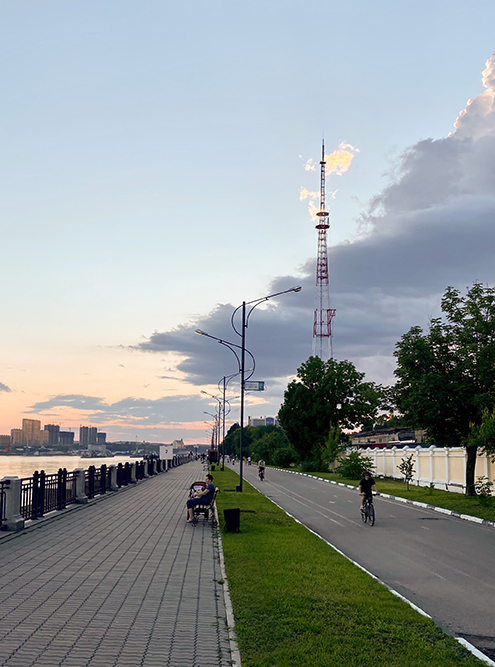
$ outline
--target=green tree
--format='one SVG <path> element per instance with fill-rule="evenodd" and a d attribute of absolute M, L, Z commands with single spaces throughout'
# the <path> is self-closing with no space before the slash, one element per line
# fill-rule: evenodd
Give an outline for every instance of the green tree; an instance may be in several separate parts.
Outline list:
<path fill-rule="evenodd" d="M 407 457 L 404 457 L 398 467 L 399 472 L 404 476 L 404 481 L 406 482 L 407 490 L 409 490 L 409 485 L 415 473 L 415 470 L 413 460 L 413 454 L 411 454 Z"/>
<path fill-rule="evenodd" d="M 297 452 L 299 459 L 305 466 L 314 465 L 316 470 L 325 465 L 322 458 L 329 432 L 331 428 L 353 429 L 362 425 L 364 421 L 374 418 L 380 399 L 379 387 L 370 382 L 363 382 L 364 374 L 357 371 L 352 362 L 331 359 L 326 362 L 317 357 L 310 357 L 298 370 L 296 379 L 289 384 L 284 396 L 284 402 L 279 412 L 279 420 L 290 442 Z"/>
<path fill-rule="evenodd" d="M 260 437 L 254 439 L 251 448 L 251 455 L 255 462 L 263 458 L 268 465 L 274 465 L 282 467 L 287 467 L 297 459 L 297 454 L 291 446 L 282 429 L 274 427 L 256 427 L 259 429 L 267 429 L 264 433 L 260 432 Z"/>
<path fill-rule="evenodd" d="M 343 442 L 346 439 L 339 426 L 332 426 L 329 431 L 321 456 L 322 462 L 327 468 L 337 460 L 344 447 Z"/>
<path fill-rule="evenodd" d="M 495 409 L 490 412 L 487 408 L 483 412 L 481 424 L 477 425 L 472 424 L 470 433 L 467 439 L 468 446 L 473 446 L 487 454 L 492 455 L 492 459 L 495 459 Z"/>
<path fill-rule="evenodd" d="M 466 477 L 466 494 L 475 495 L 474 473 L 478 446 L 468 439 L 473 427 L 481 424 L 484 409 L 492 410 L 495 405 L 495 290 L 475 283 L 463 298 L 455 288 L 448 287 L 441 302 L 444 319 L 436 318 L 431 321 L 428 333 L 424 334 L 420 327 L 413 327 L 397 344 L 395 354 L 397 361 L 396 373 L 398 381 L 394 389 L 396 404 L 409 422 L 425 428 L 430 438 L 440 446 L 466 446 L 467 454 Z"/>
<path fill-rule="evenodd" d="M 373 468 L 373 459 L 357 451 L 351 451 L 346 457 L 341 460 L 335 471 L 343 477 L 350 479 L 361 479 L 366 471 L 372 472 Z"/>
<path fill-rule="evenodd" d="M 225 447 L 225 453 L 229 455 L 238 455 L 238 446 L 240 431 L 239 432 L 240 426 L 238 423 L 234 423 L 229 429 L 223 441 L 222 446 Z M 237 449 L 233 448 L 237 447 Z"/>

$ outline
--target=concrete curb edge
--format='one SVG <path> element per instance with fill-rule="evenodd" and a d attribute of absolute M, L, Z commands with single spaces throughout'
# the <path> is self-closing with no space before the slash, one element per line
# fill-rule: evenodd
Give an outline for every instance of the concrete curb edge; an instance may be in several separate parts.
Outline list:
<path fill-rule="evenodd" d="M 226 572 L 222 541 L 220 531 L 220 526 L 217 506 L 215 502 L 215 518 L 218 531 L 219 558 L 220 562 L 220 566 L 223 582 L 224 582 L 222 586 L 224 595 L 224 600 L 226 611 L 227 629 L 230 642 L 231 654 L 231 663 L 233 667 L 241 667 L 241 660 L 235 632 L 235 621 Z"/>

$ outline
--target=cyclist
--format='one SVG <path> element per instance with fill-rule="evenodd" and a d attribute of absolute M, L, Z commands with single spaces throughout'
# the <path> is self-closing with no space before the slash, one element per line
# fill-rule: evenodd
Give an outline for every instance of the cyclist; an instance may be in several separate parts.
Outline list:
<path fill-rule="evenodd" d="M 361 511 L 364 511 L 364 506 L 366 498 L 372 497 L 372 490 L 373 486 L 377 496 L 379 494 L 376 485 L 375 481 L 371 475 L 370 471 L 366 471 L 363 476 L 360 482 L 359 487 L 359 491 L 361 498 Z"/>
<path fill-rule="evenodd" d="M 258 461 L 258 473 L 261 480 L 263 480 L 265 475 L 265 466 L 266 468 L 265 461 L 262 459 Z"/>

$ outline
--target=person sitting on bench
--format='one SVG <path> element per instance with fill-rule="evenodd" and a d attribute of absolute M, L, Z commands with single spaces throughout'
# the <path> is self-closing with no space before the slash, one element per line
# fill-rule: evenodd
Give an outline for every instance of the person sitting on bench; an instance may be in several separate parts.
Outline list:
<path fill-rule="evenodd" d="M 195 492 L 192 498 L 187 500 L 188 516 L 187 522 L 193 522 L 194 518 L 193 514 L 195 506 L 202 505 L 208 505 L 211 501 L 215 492 L 215 488 L 213 484 L 213 478 L 211 474 L 207 474 L 205 478 L 206 486 L 203 490 Z"/>

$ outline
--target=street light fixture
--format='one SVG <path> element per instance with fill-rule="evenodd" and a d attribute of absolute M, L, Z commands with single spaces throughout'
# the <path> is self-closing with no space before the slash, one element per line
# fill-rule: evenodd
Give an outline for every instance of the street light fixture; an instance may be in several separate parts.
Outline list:
<path fill-rule="evenodd" d="M 236 489 L 236 491 L 242 492 L 243 474 L 243 447 L 244 425 L 244 412 L 245 374 L 245 352 L 247 351 L 245 345 L 246 335 L 246 331 L 251 313 L 257 306 L 272 298 L 291 292 L 299 292 L 302 288 L 300 285 L 292 288 L 257 299 L 247 302 L 243 301 L 241 305 L 234 310 L 231 319 L 231 324 L 236 334 L 241 337 L 241 360 L 240 364 L 241 384 L 240 428 L 240 476 L 239 485 Z M 235 327 L 235 319 L 236 313 L 242 308 L 242 315 L 241 332 Z M 248 311 L 246 315 L 246 306 L 251 306 Z"/>
<path fill-rule="evenodd" d="M 223 381 L 223 437 L 225 437 L 225 398 L 226 386 L 231 379 L 241 373 L 241 361 L 238 354 L 234 348 L 241 350 L 241 346 L 224 340 L 209 334 L 203 330 L 197 329 L 194 331 L 198 335 L 203 336 L 215 340 L 220 344 L 228 348 L 233 353 L 236 358 L 238 366 L 238 372 L 228 376 L 224 376 Z M 255 358 L 249 350 L 244 350 L 250 355 L 252 362 L 252 368 L 246 372 L 250 373 L 246 379 L 249 379 L 254 374 L 255 368 Z M 224 469 L 225 455 L 225 445 L 223 448 L 222 469 Z M 219 390 L 220 388 L 220 380 L 219 382 Z M 202 391 L 202 393 L 208 393 L 203 391 Z"/>
<path fill-rule="evenodd" d="M 217 397 L 204 390 L 201 390 L 200 394 L 201 393 L 206 395 L 209 396 L 219 402 L 217 407 L 218 411 L 218 416 L 217 437 L 217 449 L 219 449 L 220 439 L 220 420 L 222 400 Z M 207 414 L 211 414 L 209 413 L 204 413 Z"/>
<path fill-rule="evenodd" d="M 218 444 L 219 426 L 220 419 L 219 415 L 210 413 L 211 412 L 203 411 L 203 413 L 212 417 L 214 421 L 213 422 L 213 430 L 212 445 L 214 449 L 216 444 L 218 448 Z"/>
<path fill-rule="evenodd" d="M 246 331 L 251 313 L 258 305 L 275 297 L 288 293 L 301 291 L 302 286 L 298 286 L 282 291 L 248 302 L 243 301 L 241 305 L 234 310 L 231 319 L 231 325 L 236 334 L 241 337 L 241 344 L 240 346 L 213 336 L 199 329 L 194 330 L 196 334 L 208 337 L 216 341 L 230 349 L 236 357 L 241 378 L 240 411 L 240 475 L 239 486 L 236 487 L 236 491 L 242 492 L 243 472 L 243 447 L 244 425 L 244 405 L 245 383 L 254 373 L 255 369 L 255 360 L 253 355 L 246 347 Z M 246 378 L 245 357 L 246 352 L 250 355 L 253 365 L 252 369 L 249 369 L 250 374 Z M 235 327 L 235 318 L 236 314 L 242 307 L 242 317 L 241 332 Z M 241 349 L 241 354 L 240 359 L 236 349 Z M 246 315 L 246 306 L 251 306 L 248 311 Z"/>

